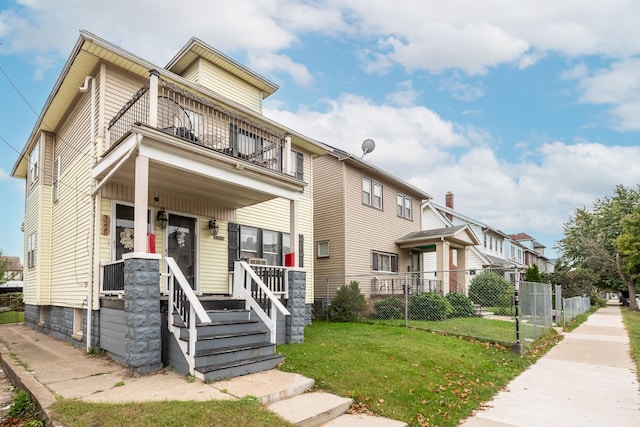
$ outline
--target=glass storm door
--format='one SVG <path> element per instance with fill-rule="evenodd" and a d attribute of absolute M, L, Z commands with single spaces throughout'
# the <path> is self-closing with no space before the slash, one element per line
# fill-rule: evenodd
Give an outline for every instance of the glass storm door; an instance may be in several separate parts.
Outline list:
<path fill-rule="evenodd" d="M 420 276 L 420 257 L 421 257 L 420 253 L 412 252 L 411 255 L 411 269 L 412 291 L 417 292 L 425 290 L 421 289 Z"/>
<path fill-rule="evenodd" d="M 196 290 L 196 275 L 197 271 L 196 252 L 196 219 L 179 215 L 168 214 L 168 225 L 166 230 L 167 240 L 167 256 L 174 258 L 178 266 L 193 289 Z"/>

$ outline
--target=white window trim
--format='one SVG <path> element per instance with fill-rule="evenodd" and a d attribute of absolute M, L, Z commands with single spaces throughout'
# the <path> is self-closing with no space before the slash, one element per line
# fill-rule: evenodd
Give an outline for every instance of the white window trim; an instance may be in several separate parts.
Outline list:
<path fill-rule="evenodd" d="M 321 240 L 323 241 L 318 241 L 317 246 L 317 257 L 320 258 L 326 258 L 330 257 L 330 244 L 329 240 Z M 323 250 L 320 249 L 324 247 L 327 249 Z"/>

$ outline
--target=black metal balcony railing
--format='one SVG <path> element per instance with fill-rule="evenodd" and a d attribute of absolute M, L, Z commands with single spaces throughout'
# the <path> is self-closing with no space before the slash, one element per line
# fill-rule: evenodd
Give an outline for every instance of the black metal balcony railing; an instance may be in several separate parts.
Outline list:
<path fill-rule="evenodd" d="M 160 80 L 158 84 L 157 115 L 157 129 L 193 144 L 220 152 L 238 159 L 253 163 L 272 170 L 282 172 L 285 144 L 285 135 L 277 132 L 258 122 L 229 109 L 223 107 L 204 97 L 188 91 L 182 87 Z M 129 100 L 109 123 L 110 144 L 117 144 L 130 130 L 134 123 L 149 125 L 151 112 L 150 87 L 147 83 Z"/>

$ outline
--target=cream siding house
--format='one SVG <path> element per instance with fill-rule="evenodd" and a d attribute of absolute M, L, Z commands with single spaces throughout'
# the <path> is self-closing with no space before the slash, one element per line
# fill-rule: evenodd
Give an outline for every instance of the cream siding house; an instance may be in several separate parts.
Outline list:
<path fill-rule="evenodd" d="M 279 360 L 273 353 L 276 342 L 296 342 L 303 339 L 303 325 L 310 323 L 313 294 L 313 254 L 313 205 L 312 164 L 315 157 L 327 154 L 328 147 L 262 116 L 262 100 L 277 91 L 277 86 L 194 37 L 164 68 L 152 64 L 83 30 L 14 168 L 13 176 L 25 179 L 25 324 L 81 346 L 103 348 L 136 371 L 149 371 L 171 362 L 180 370 L 208 379 L 237 375 L 267 368 Z M 191 329 L 219 321 L 231 324 L 232 333 L 248 322 L 225 318 L 224 311 L 244 308 L 262 341 L 250 344 L 260 348 L 260 360 L 247 360 L 259 351 L 250 348 L 232 361 L 221 362 L 220 349 L 207 348 Z M 126 328 L 142 323 L 154 325 L 147 335 Z M 211 326 L 197 333 L 200 338 L 221 333 Z M 132 354 L 130 348 L 148 348 L 140 354 Z M 142 334 L 148 342 L 134 342 Z"/>

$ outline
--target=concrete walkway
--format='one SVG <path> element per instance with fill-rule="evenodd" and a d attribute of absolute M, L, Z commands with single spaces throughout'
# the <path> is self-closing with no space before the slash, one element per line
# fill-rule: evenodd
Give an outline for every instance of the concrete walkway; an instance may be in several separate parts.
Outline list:
<path fill-rule="evenodd" d="M 536 363 L 511 382 L 506 389 L 495 396 L 493 400 L 487 403 L 485 410 L 478 411 L 475 416 L 464 421 L 461 425 L 465 427 L 550 426 L 572 427 L 601 426 L 631 427 L 640 426 L 640 393 L 635 366 L 630 356 L 628 336 L 623 324 L 619 306 L 607 306 L 592 314 L 586 322 L 570 333 L 566 333 L 563 340 Z"/>
<path fill-rule="evenodd" d="M 403 427 L 405 423 L 381 417 L 344 414 L 334 411 L 333 406 L 339 406 L 343 413 L 351 403 L 351 399 L 342 398 L 326 393 L 305 393 L 315 385 L 314 380 L 295 373 L 282 372 L 276 369 L 207 384 L 201 381 L 188 381 L 185 376 L 166 370 L 154 374 L 133 376 L 120 364 L 103 357 L 89 356 L 80 348 L 35 331 L 21 324 L 0 325 L 0 352 L 2 359 L 2 369 L 16 387 L 27 390 L 35 397 L 38 405 L 47 417 L 51 418 L 50 407 L 58 397 L 94 402 L 124 403 L 129 402 L 175 400 L 193 400 L 197 401 L 237 399 L 248 395 L 255 396 L 270 409 L 289 421 L 307 426 L 313 426 L 331 422 L 331 426 L 362 426 Z"/>

